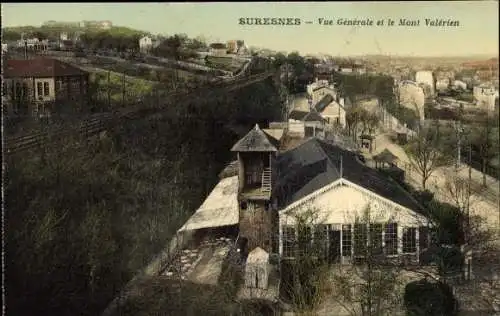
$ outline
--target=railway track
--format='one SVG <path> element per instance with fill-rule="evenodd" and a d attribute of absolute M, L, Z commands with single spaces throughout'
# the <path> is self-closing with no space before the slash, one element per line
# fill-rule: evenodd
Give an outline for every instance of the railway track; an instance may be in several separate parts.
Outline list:
<path fill-rule="evenodd" d="M 160 101 L 150 106 L 139 105 L 118 110 L 113 112 L 96 114 L 84 120 L 79 124 L 70 128 L 63 128 L 55 131 L 35 133 L 21 136 L 6 138 L 4 144 L 5 154 L 11 155 L 41 146 L 51 138 L 57 138 L 76 133 L 83 137 L 91 137 L 113 126 L 120 119 L 137 119 L 143 116 L 143 112 L 158 111 L 169 106 L 174 101 L 178 103 L 184 98 L 192 98 L 193 96 L 202 97 L 206 96 L 210 93 L 214 93 L 219 94 L 241 89 L 246 86 L 262 81 L 274 75 L 275 71 L 270 71 L 264 73 L 236 78 L 229 78 L 233 80 L 222 80 L 218 83 L 209 87 L 202 88 L 199 92 L 193 94 L 193 92 L 180 92 L 165 94 L 159 97 Z"/>

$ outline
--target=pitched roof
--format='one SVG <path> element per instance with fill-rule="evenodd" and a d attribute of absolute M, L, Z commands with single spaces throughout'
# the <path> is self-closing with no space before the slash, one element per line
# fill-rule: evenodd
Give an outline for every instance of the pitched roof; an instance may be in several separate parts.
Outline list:
<path fill-rule="evenodd" d="M 284 207 L 303 198 L 312 193 L 341 178 L 345 179 L 394 202 L 415 211 L 421 210 L 420 205 L 400 186 L 391 179 L 384 176 L 380 172 L 365 165 L 360 161 L 357 154 L 334 145 L 326 143 L 316 138 L 312 138 L 299 146 L 278 156 L 277 166 L 279 175 L 274 188 L 274 193 L 278 199 L 279 206 Z M 342 158 L 342 170 L 340 170 L 341 160 Z"/>
<path fill-rule="evenodd" d="M 19 77 L 49 77 L 72 76 L 80 76 L 88 73 L 79 68 L 55 59 L 45 58 L 34 58 L 36 59 L 20 60 L 7 60 L 4 69 L 4 75 L 6 78 Z"/>
<path fill-rule="evenodd" d="M 277 141 L 273 138 L 268 135 L 256 124 L 254 129 L 250 131 L 232 147 L 231 151 L 240 152 L 277 152 L 279 145 Z"/>
<path fill-rule="evenodd" d="M 318 101 L 314 107 L 317 112 L 322 112 L 328 105 L 334 101 L 334 97 L 330 94 L 326 94 L 320 101 Z"/>
<path fill-rule="evenodd" d="M 215 49 L 225 49 L 226 47 L 226 45 L 222 43 L 213 43 L 208 47 Z"/>
<path fill-rule="evenodd" d="M 302 120 L 308 122 L 321 122 L 325 120 L 319 113 L 315 111 L 312 111 L 308 113 Z"/>
<path fill-rule="evenodd" d="M 247 263 L 267 263 L 269 260 L 269 255 L 266 251 L 259 247 L 257 247 L 251 251 L 250 252 L 248 255 L 247 259 Z"/>
<path fill-rule="evenodd" d="M 390 151 L 386 148 L 385 150 L 380 153 L 374 156 L 373 157 L 374 160 L 378 162 L 383 162 L 392 163 L 397 160 L 398 160 L 398 157 L 396 156 Z"/>
<path fill-rule="evenodd" d="M 297 120 L 301 120 L 310 112 L 297 110 L 292 110 L 289 114 L 289 119 Z"/>

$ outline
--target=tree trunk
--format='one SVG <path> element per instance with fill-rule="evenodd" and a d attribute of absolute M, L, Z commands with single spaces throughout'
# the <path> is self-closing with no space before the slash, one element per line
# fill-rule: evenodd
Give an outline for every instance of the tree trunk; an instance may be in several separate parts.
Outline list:
<path fill-rule="evenodd" d="M 424 176 L 422 178 L 422 188 L 424 192 L 426 189 L 426 183 L 428 179 L 428 177 Z"/>
<path fill-rule="evenodd" d="M 486 187 L 486 172 L 487 164 L 487 160 L 488 159 L 484 158 L 482 160 L 482 168 L 483 182 L 483 186 Z"/>

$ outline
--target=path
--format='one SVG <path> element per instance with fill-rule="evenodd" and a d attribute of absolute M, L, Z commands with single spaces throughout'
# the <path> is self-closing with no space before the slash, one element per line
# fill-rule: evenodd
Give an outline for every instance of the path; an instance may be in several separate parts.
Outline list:
<path fill-rule="evenodd" d="M 472 214 L 479 215 L 485 220 L 487 227 L 496 230 L 500 230 L 500 212 L 499 207 L 500 203 L 499 196 L 499 182 L 493 178 L 488 176 L 486 189 L 476 194 L 471 198 L 474 202 L 471 210 Z M 446 192 L 446 179 L 455 172 L 454 167 L 446 167 L 436 168 L 427 182 L 427 187 L 436 194 L 436 200 L 453 204 L 453 200 L 448 192 Z M 390 139 L 388 134 L 381 134 L 376 137 L 374 155 L 380 152 L 387 148 L 400 159 L 399 165 L 403 167 L 410 164 L 410 160 L 402 147 L 393 143 Z M 417 188 L 421 188 L 422 176 L 415 170 L 409 170 L 406 167 L 406 176 L 410 183 Z M 471 177 L 474 184 L 482 184 L 482 173 L 472 168 Z M 458 175 L 461 179 L 468 179 L 469 168 L 463 164 L 459 170 Z"/>

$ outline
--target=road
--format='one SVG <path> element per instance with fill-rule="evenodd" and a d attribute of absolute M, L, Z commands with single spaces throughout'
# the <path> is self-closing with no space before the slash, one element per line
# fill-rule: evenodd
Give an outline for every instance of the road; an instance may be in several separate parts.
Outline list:
<path fill-rule="evenodd" d="M 471 210 L 471 215 L 478 215 L 484 219 L 485 223 L 485 228 L 500 230 L 500 223 L 499 198 L 500 194 L 499 185 L 499 181 L 491 177 L 487 176 L 487 186 L 485 190 L 474 195 L 470 198 L 472 203 Z M 435 170 L 427 182 L 427 188 L 435 193 L 437 200 L 451 204 L 455 204 L 451 195 L 446 188 L 447 180 L 453 175 L 457 174 L 460 179 L 468 180 L 469 170 L 468 165 L 462 164 L 456 174 L 454 166 L 439 167 Z M 406 177 L 412 185 L 417 188 L 421 188 L 422 177 L 417 170 L 407 168 L 410 164 L 410 160 L 404 149 L 391 141 L 388 134 L 379 134 L 375 140 L 375 149 L 373 154 L 377 154 L 386 148 L 399 158 L 398 166 L 406 170 Z M 472 168 L 471 175 L 473 185 L 479 187 L 482 182 L 483 177 L 482 173 Z"/>

